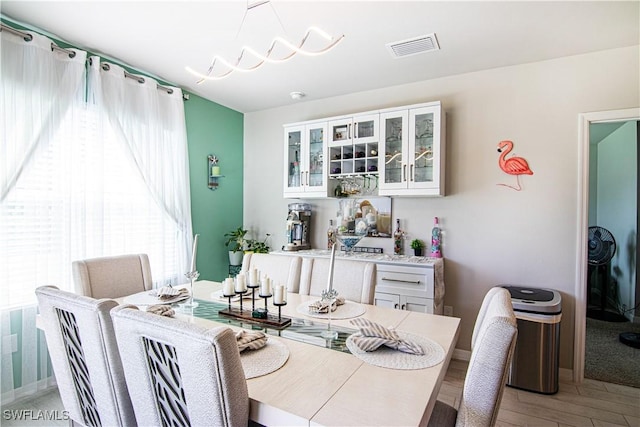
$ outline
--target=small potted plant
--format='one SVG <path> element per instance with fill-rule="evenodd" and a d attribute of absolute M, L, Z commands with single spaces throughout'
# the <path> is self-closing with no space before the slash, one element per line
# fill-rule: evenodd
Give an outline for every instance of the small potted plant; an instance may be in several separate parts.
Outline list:
<path fill-rule="evenodd" d="M 267 242 L 271 234 L 267 233 L 265 238 L 261 241 L 257 240 L 247 240 L 247 252 L 262 253 L 267 253 L 270 251 L 270 247 Z"/>
<path fill-rule="evenodd" d="M 245 246 L 246 243 L 245 236 L 249 230 L 244 230 L 241 226 L 236 229 L 228 233 L 223 234 L 227 239 L 224 246 L 230 247 L 229 254 L 229 259 L 230 265 L 241 265 Z"/>
<path fill-rule="evenodd" d="M 411 241 L 411 248 L 415 250 L 414 251 L 415 256 L 422 256 L 422 252 L 424 247 L 424 242 L 419 239 L 415 239 Z"/>

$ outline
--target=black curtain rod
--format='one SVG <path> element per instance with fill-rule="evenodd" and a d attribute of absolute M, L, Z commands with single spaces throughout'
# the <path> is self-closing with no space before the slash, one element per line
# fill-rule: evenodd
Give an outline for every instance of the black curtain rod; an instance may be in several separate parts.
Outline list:
<path fill-rule="evenodd" d="M 26 42 L 30 42 L 33 38 L 31 34 L 13 28 L 2 23 L 0 23 L 0 31 L 6 31 L 10 33 L 23 38 Z M 58 46 L 52 42 L 51 47 L 52 51 L 55 50 L 66 53 L 71 58 L 75 57 L 76 53 L 75 51 L 62 48 Z M 137 76 L 128 72 L 125 69 L 124 74 L 126 78 L 131 78 L 136 80 L 140 83 L 144 83 L 145 79 L 141 76 Z M 164 91 L 169 94 L 173 94 L 173 90 L 174 89 L 157 84 L 157 88 Z M 106 71 L 110 68 L 108 64 L 102 64 L 102 69 Z M 183 99 L 188 101 L 189 97 L 188 94 L 183 93 Z"/>

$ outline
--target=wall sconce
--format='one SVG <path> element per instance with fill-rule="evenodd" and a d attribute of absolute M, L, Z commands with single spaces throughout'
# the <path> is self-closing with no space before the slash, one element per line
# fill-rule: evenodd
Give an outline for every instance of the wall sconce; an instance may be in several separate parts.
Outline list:
<path fill-rule="evenodd" d="M 218 166 L 218 158 L 214 155 L 208 155 L 208 188 L 211 190 L 216 190 L 219 184 L 218 181 L 219 178 L 224 177 L 224 175 L 221 175 L 220 166 Z"/>

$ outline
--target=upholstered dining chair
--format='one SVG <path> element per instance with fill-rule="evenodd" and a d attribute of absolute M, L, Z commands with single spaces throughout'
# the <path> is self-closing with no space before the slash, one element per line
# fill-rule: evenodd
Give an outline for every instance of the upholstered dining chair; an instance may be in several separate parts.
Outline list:
<path fill-rule="evenodd" d="M 277 255 L 261 253 L 248 253 L 244 255 L 241 271 L 247 272 L 254 268 L 260 270 L 261 274 L 265 273 L 277 284 L 285 284 L 289 292 L 298 293 L 300 285 L 300 277 L 302 258 L 298 256 L 281 255 Z"/>
<path fill-rule="evenodd" d="M 36 289 L 41 319 L 54 372 L 63 405 L 74 423 L 87 426 L 137 426 L 125 380 L 109 311 L 118 304 L 114 301 L 105 299 L 99 300 L 63 291 L 51 286 L 44 286 Z"/>
<path fill-rule="evenodd" d="M 514 351 L 517 335 L 517 322 L 513 310 L 509 291 L 500 287 L 494 287 L 485 296 L 475 324 L 472 339 L 472 352 L 463 388 L 462 396 L 458 410 L 440 401 L 436 401 L 434 409 L 428 422 L 428 427 L 454 426 L 459 427 L 463 426 L 482 427 L 495 425 L 507 378 L 510 361 Z"/>
<path fill-rule="evenodd" d="M 133 254 L 72 261 L 73 276 L 76 293 L 96 298 L 118 298 L 151 289 L 152 285 L 151 271 L 148 256 L 144 254 Z"/>
<path fill-rule="evenodd" d="M 135 415 L 140 425 L 167 426 L 247 426 L 249 418 L 249 400 L 247 386 L 235 335 L 231 329 L 225 326 L 209 329 L 183 321 L 137 310 L 134 306 L 121 305 L 111 311 L 117 341 L 122 358 L 124 371 L 131 396 Z"/>
<path fill-rule="evenodd" d="M 346 299 L 351 301 L 368 304 L 373 304 L 374 300 L 376 276 L 376 264 L 368 262 L 340 259 L 335 259 L 334 266 L 334 278 L 333 285 L 340 295 Z M 322 290 L 326 289 L 330 266 L 330 258 L 312 258 L 303 258 L 300 282 L 300 294 L 320 296 Z"/>

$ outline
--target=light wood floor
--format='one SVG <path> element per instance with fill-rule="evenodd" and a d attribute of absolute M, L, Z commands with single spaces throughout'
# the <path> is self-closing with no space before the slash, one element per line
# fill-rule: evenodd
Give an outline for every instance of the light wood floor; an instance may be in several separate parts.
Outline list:
<path fill-rule="evenodd" d="M 617 426 L 640 427 L 640 389 L 587 379 L 579 386 L 561 375 L 558 394 L 552 395 L 544 395 L 506 387 L 498 416 L 497 426 L 554 426 L 558 427 L 571 426 Z M 452 360 L 440 392 L 438 399 L 457 408 L 459 403 L 468 362 Z"/>
<path fill-rule="evenodd" d="M 616 385 L 593 380 L 586 380 L 580 385 L 575 385 L 568 379 L 561 379 L 559 393 L 550 396 L 518 390 L 507 387 L 503 397 L 497 425 L 502 427 L 511 426 L 554 426 L 558 427 L 571 426 L 585 427 L 616 426 L 640 427 L 640 389 Z M 438 399 L 455 407 L 459 404 L 468 362 L 453 360 L 450 365 Z M 56 390 L 45 395 L 8 406 L 1 409 L 62 410 L 62 404 Z M 48 422 L 44 421 L 8 420 L 3 417 L 0 424 L 7 427 L 13 426 L 34 427 L 39 426 L 68 425 L 66 421 Z"/>

